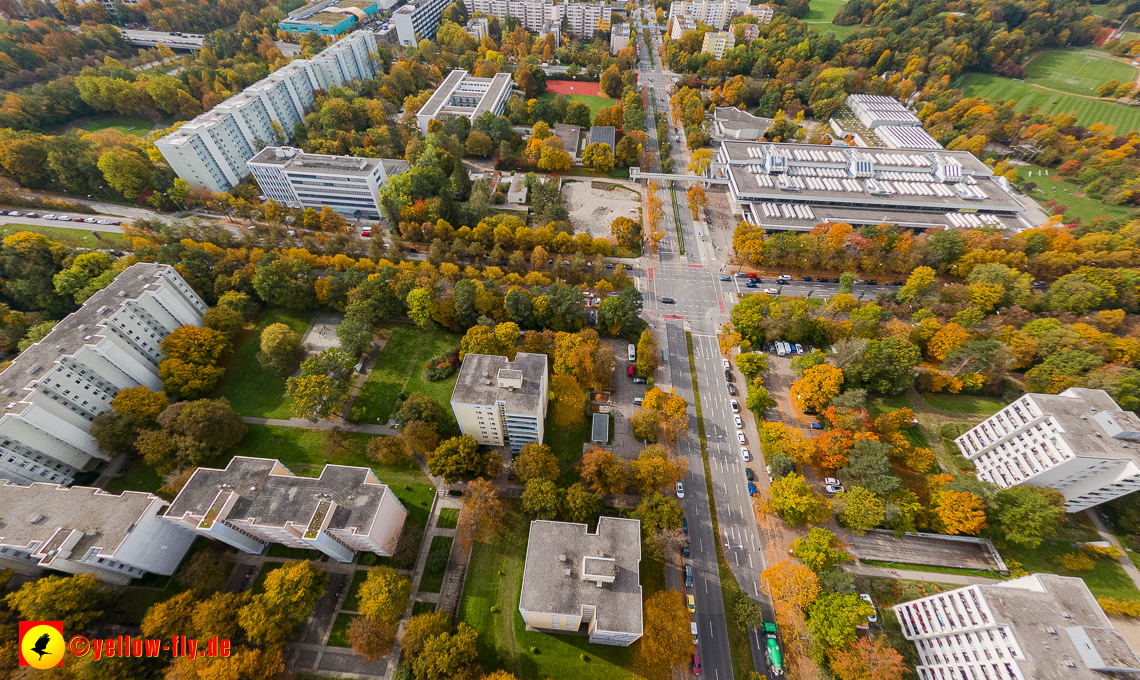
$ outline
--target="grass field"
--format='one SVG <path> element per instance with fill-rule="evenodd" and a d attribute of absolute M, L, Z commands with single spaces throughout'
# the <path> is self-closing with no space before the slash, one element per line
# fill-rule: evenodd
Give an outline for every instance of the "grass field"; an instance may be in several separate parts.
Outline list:
<path fill-rule="evenodd" d="M 358 615 L 343 612 L 339 612 L 332 627 L 328 641 L 328 645 L 334 647 L 352 647 L 347 637 L 347 629 Z"/>
<path fill-rule="evenodd" d="M 1004 408 L 1005 402 L 999 398 L 974 395 L 930 394 L 921 396 L 931 407 L 951 412 L 987 415 L 991 415 Z"/>
<path fill-rule="evenodd" d="M 412 611 L 412 617 L 416 616 L 420 614 L 426 613 L 430 614 L 435 612 L 437 606 L 436 603 L 420 601 L 413 602 Z"/>
<path fill-rule="evenodd" d="M 140 118 L 130 118 L 114 116 L 110 116 L 80 122 L 73 125 L 74 129 L 81 130 L 89 133 L 112 128 L 126 134 L 142 137 L 146 136 L 154 127 L 154 122 L 148 119 Z"/>
<path fill-rule="evenodd" d="M 584 102 L 590 107 L 591 115 L 591 123 L 601 109 L 611 107 L 619 103 L 618 100 L 599 95 L 565 95 L 568 103 L 579 102 Z M 558 94 L 548 92 L 539 96 L 540 99 L 545 99 L 553 101 Z"/>
<path fill-rule="evenodd" d="M 1044 114 L 1073 113 L 1079 125 L 1090 126 L 1099 121 L 1113 126 L 1118 134 L 1140 129 L 1140 107 L 1131 107 L 1104 100 L 1089 99 L 1041 89 L 1027 83 L 989 74 L 967 73 L 955 84 L 967 96 L 1018 101 L 1017 111 L 1023 111 L 1036 104 L 1039 112 Z"/>
<path fill-rule="evenodd" d="M 1025 68 L 1026 78 L 1029 82 L 1053 89 L 1075 94 L 1095 96 L 1095 90 L 1104 83 L 1115 79 L 1122 83 L 1135 81 L 1137 77 L 1137 68 L 1102 54 L 1087 50 L 1047 50 L 1036 55 Z"/>
<path fill-rule="evenodd" d="M 1075 217 L 1080 217 L 1084 222 L 1102 215 L 1126 219 L 1132 209 L 1127 206 L 1115 206 L 1106 204 L 1094 198 L 1074 196 L 1080 185 L 1057 173 L 1053 168 L 1046 176 L 1040 166 L 1020 166 L 1016 168 L 1020 178 L 1037 183 L 1038 187 L 1026 193 L 1042 204 L 1051 199 L 1056 199 L 1058 203 L 1066 206 L 1065 217 L 1070 220 Z"/>
<path fill-rule="evenodd" d="M 437 522 L 437 528 L 456 528 L 459 512 L 459 508 L 441 508 Z"/>
<path fill-rule="evenodd" d="M 433 355 L 451 348 L 459 342 L 460 336 L 441 330 L 425 332 L 411 326 L 395 326 L 392 331 L 364 385 L 352 405 L 352 410 L 364 409 L 362 417 L 356 418 L 355 422 L 378 424 L 387 423 L 395 408 L 399 392 L 422 392 L 436 399 L 442 404 L 447 404 L 459 373 L 446 380 L 435 382 L 424 381 L 422 375 L 423 366 Z"/>
<path fill-rule="evenodd" d="M 114 248 L 118 249 L 129 248 L 129 242 L 122 233 L 100 232 L 97 239 L 87 225 L 79 228 L 67 228 L 20 224 L 6 224 L 0 226 L 0 239 L 21 231 L 25 231 L 43 235 L 54 241 L 76 248 L 92 248 L 101 249 Z M 35 209 L 42 213 L 45 209 Z"/>
<path fill-rule="evenodd" d="M 285 395 L 285 380 L 263 369 L 257 360 L 261 333 L 267 326 L 277 323 L 284 323 L 299 335 L 303 335 L 309 324 L 309 313 L 280 310 L 271 310 L 265 313 L 255 330 L 242 330 L 235 339 L 235 351 L 223 360 L 222 365 L 226 370 L 225 376 L 215 390 L 215 395 L 226 397 L 237 412 L 243 416 L 287 419 L 291 417 L 288 399 Z"/>
<path fill-rule="evenodd" d="M 810 0 L 808 13 L 803 19 L 803 21 L 812 23 L 819 22 L 830 23 L 834 18 L 846 0 Z"/>
<path fill-rule="evenodd" d="M 447 564 L 447 559 L 454 541 L 454 537 L 448 536 L 435 536 L 432 541 L 425 569 L 418 588 L 418 592 L 436 593 L 440 592 L 442 586 Z"/>

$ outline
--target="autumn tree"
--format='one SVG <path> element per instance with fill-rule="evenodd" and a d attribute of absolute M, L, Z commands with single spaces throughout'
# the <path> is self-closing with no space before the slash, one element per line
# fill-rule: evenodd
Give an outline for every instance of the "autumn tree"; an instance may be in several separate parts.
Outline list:
<path fill-rule="evenodd" d="M 624 493 L 630 482 L 630 477 L 627 462 L 601 447 L 595 445 L 583 455 L 578 467 L 582 481 L 598 492 L 604 494 L 619 494 Z"/>
<path fill-rule="evenodd" d="M 663 418 L 662 414 L 656 411 L 652 411 L 641 409 L 630 417 L 630 424 L 632 433 L 635 439 L 645 442 L 656 442 L 662 424 Z"/>
<path fill-rule="evenodd" d="M 902 680 L 909 670 L 902 657 L 890 644 L 886 636 L 879 635 L 874 638 L 861 637 L 856 640 L 855 644 L 845 648 L 828 650 L 828 655 L 831 670 L 839 680 Z"/>
<path fill-rule="evenodd" d="M 816 600 L 820 592 L 819 580 L 816 574 L 805 565 L 783 560 L 762 571 L 762 581 L 775 602 L 798 609 L 804 609 Z"/>
<path fill-rule="evenodd" d="M 366 616 L 357 616 L 349 625 L 347 631 L 347 638 L 354 651 L 370 661 L 378 661 L 386 655 L 396 640 L 396 625 L 393 621 L 372 619 Z"/>
<path fill-rule="evenodd" d="M 413 462 L 414 458 L 411 451 L 402 438 L 395 436 L 378 436 L 372 438 L 367 442 L 365 451 L 367 458 L 383 465 L 396 465 Z"/>
<path fill-rule="evenodd" d="M 637 460 L 632 461 L 630 465 L 634 477 L 642 494 L 646 494 L 671 488 L 688 473 L 688 461 L 684 458 L 672 454 L 662 445 L 651 445 L 641 451 Z"/>
<path fill-rule="evenodd" d="M 547 479 L 553 481 L 560 475 L 560 468 L 557 458 L 552 454 L 549 446 L 537 443 L 532 443 L 524 445 L 514 460 L 514 471 L 521 482 L 525 484 L 532 479 Z"/>
<path fill-rule="evenodd" d="M 572 428 L 585 420 L 588 397 L 587 393 L 572 376 L 567 375 L 555 374 L 551 380 L 552 420 L 560 428 L 566 429 Z"/>
<path fill-rule="evenodd" d="M 781 452 L 786 455 L 801 463 L 810 463 L 815 448 L 811 440 L 807 439 L 798 428 L 790 428 L 782 423 L 774 422 L 765 422 L 760 428 L 759 436 L 762 450 L 766 451 Z"/>
<path fill-rule="evenodd" d="M 192 591 L 185 591 L 167 600 L 154 604 L 148 609 L 140 627 L 145 636 L 160 638 L 183 634 L 189 630 L 193 630 L 193 616 L 197 602 Z"/>
<path fill-rule="evenodd" d="M 853 433 L 848 430 L 835 428 L 825 432 L 815 440 L 815 453 L 814 460 L 821 468 L 834 470 L 844 466 L 848 463 L 847 453 L 854 444 Z"/>
<path fill-rule="evenodd" d="M 468 483 L 463 496 L 463 508 L 460 514 L 458 532 L 462 545 L 470 546 L 473 541 L 484 541 L 501 533 L 505 528 L 505 520 L 507 516 L 507 507 L 499 498 L 497 489 L 492 481 L 480 477 Z"/>
<path fill-rule="evenodd" d="M 790 527 L 800 524 L 818 524 L 824 522 L 831 516 L 832 508 L 831 502 L 814 492 L 801 475 L 793 473 L 772 482 L 769 496 L 766 500 L 766 511 L 775 513 L 781 516 Z"/>
<path fill-rule="evenodd" d="M 639 505 L 631 514 L 641 521 L 642 533 L 647 536 L 659 530 L 680 528 L 683 520 L 683 512 L 675 499 L 671 497 L 666 497 L 658 493 L 650 493 L 643 496 Z"/>
<path fill-rule="evenodd" d="M 636 366 L 636 370 L 639 376 L 650 378 L 654 373 L 659 364 L 660 352 L 654 333 L 651 329 L 647 328 L 642 332 L 638 342 L 636 350 L 637 355 Z"/>
<path fill-rule="evenodd" d="M 262 368 L 280 377 L 284 377 L 293 373 L 299 365 L 303 354 L 303 349 L 300 335 L 293 331 L 285 323 L 274 323 L 263 329 L 260 338 L 260 350 L 257 355 L 257 359 Z"/>
<path fill-rule="evenodd" d="M 494 477 L 498 476 L 502 463 L 502 454 L 493 449 L 482 453 L 476 440 L 468 434 L 446 440 L 439 445 L 429 459 L 429 471 L 434 475 L 443 477 L 446 483 L 453 483 L 461 478 L 494 473 Z"/>
<path fill-rule="evenodd" d="M 738 355 L 735 360 L 736 367 L 744 376 L 750 380 L 764 373 L 768 372 L 769 369 L 766 355 L 759 352 L 746 352 Z"/>
<path fill-rule="evenodd" d="M 839 369 L 827 364 L 820 364 L 805 370 L 803 378 L 794 382 L 792 389 L 797 405 L 802 409 L 813 409 L 817 412 L 822 412 L 827 406 L 831 399 L 838 395 L 844 380 L 843 372 Z"/>
<path fill-rule="evenodd" d="M 985 513 L 986 505 L 982 499 L 973 493 L 943 489 L 931 495 L 932 506 L 940 528 L 946 533 L 952 535 L 963 534 L 976 535 L 986 527 L 986 518 Z"/>
<path fill-rule="evenodd" d="M 393 622 L 404 614 L 407 609 L 412 588 L 412 584 L 408 577 L 398 573 L 388 566 L 369 568 L 364 583 L 360 586 L 358 611 L 364 616 L 372 620 Z"/>
<path fill-rule="evenodd" d="M 306 561 L 285 562 L 283 567 L 270 571 L 265 581 L 264 590 L 238 612 L 238 621 L 250 641 L 256 644 L 277 648 L 284 644 L 299 625 L 308 619 L 316 602 L 324 592 L 327 581 L 327 573 Z"/>
<path fill-rule="evenodd" d="M 544 520 L 552 520 L 556 519 L 562 507 L 564 492 L 556 486 L 552 480 L 540 478 L 533 478 L 526 483 L 524 492 L 521 497 L 523 511 L 533 519 Z"/>
<path fill-rule="evenodd" d="M 857 535 L 863 535 L 868 530 L 882 523 L 885 516 L 885 509 L 883 501 L 870 491 L 862 487 L 854 486 L 836 495 L 835 502 L 835 509 L 837 517 L 842 525 Z"/>
<path fill-rule="evenodd" d="M 111 408 L 130 417 L 140 424 L 154 423 L 169 404 L 165 391 L 153 392 L 145 386 L 139 386 L 122 389 L 112 400 Z"/>
<path fill-rule="evenodd" d="M 816 643 L 827 649 L 843 649 L 856 640 L 856 626 L 866 622 L 867 617 L 874 614 L 874 608 L 855 593 L 829 593 L 821 596 L 808 607 L 808 628 Z"/>
<path fill-rule="evenodd" d="M 1064 496 L 1060 492 L 1050 488 L 1026 485 L 1018 485 L 999 491 L 996 497 L 996 509 L 992 510 L 992 518 L 997 535 L 1000 539 L 1030 548 L 1036 548 L 1044 541 L 1055 536 L 1060 525 L 1064 521 Z"/>
<path fill-rule="evenodd" d="M 639 653 L 646 664 L 655 667 L 673 667 L 683 665 L 691 659 L 694 647 L 688 624 L 689 615 L 681 593 L 673 590 L 666 590 L 655 594 L 645 601 L 643 618 L 644 624 L 643 635 L 639 642 Z"/>
<path fill-rule="evenodd" d="M 415 659 L 422 651 L 426 642 L 430 639 L 444 633 L 450 632 L 451 624 L 449 616 L 443 611 L 437 611 L 432 613 L 424 613 L 416 615 L 410 618 L 405 626 L 403 635 L 400 639 L 402 651 L 409 662 L 414 663 Z"/>
<path fill-rule="evenodd" d="M 897 292 L 896 298 L 900 303 L 921 302 L 935 284 L 935 271 L 929 267 L 921 266 L 913 270 L 904 286 Z"/>
<path fill-rule="evenodd" d="M 686 195 L 691 213 L 692 218 L 695 222 L 698 219 L 700 210 L 707 208 L 708 200 L 703 189 L 699 185 L 695 185 L 687 191 Z"/>
<path fill-rule="evenodd" d="M 483 674 L 477 647 L 478 634 L 476 630 L 462 621 L 454 634 L 446 632 L 427 639 L 421 652 L 412 664 L 415 680 L 479 680 Z"/>
<path fill-rule="evenodd" d="M 850 556 L 842 548 L 837 537 L 833 532 L 821 527 L 813 527 L 806 537 L 796 538 L 793 542 L 793 554 L 810 569 L 817 573 L 830 570 L 838 564 L 850 560 Z"/>
<path fill-rule="evenodd" d="M 660 388 L 654 387 L 645 394 L 642 405 L 644 409 L 662 413 L 662 429 L 667 443 L 672 446 L 676 444 L 677 438 L 688 429 L 687 401 L 682 397 L 674 393 L 665 393 Z"/>
<path fill-rule="evenodd" d="M 224 369 L 216 365 L 219 358 L 230 350 L 230 344 L 225 335 L 214 329 L 195 326 L 181 326 L 171 333 L 159 344 L 165 355 L 159 364 L 160 377 L 167 391 L 186 398 L 198 398 L 211 390 L 224 373 Z"/>
<path fill-rule="evenodd" d="M 583 486 L 581 482 L 576 482 L 567 489 L 563 498 L 562 516 L 565 521 L 583 523 L 597 515 L 601 511 L 602 500 L 600 495 L 589 492 Z"/>
<path fill-rule="evenodd" d="M 698 149 L 692 153 L 690 160 L 687 166 L 687 170 L 697 175 L 703 175 L 707 171 L 713 160 L 713 154 L 711 150 L 707 149 Z"/>

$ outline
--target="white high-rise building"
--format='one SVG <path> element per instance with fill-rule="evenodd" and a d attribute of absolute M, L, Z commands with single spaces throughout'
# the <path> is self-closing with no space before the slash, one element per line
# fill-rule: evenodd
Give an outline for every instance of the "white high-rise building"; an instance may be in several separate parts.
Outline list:
<path fill-rule="evenodd" d="M 671 3 L 669 13 L 670 21 L 683 16 L 688 18 L 692 21 L 707 24 L 718 30 L 725 30 L 733 17 L 749 13 L 750 9 L 750 0 L 704 0 L 688 1 L 679 0 Z"/>
<path fill-rule="evenodd" d="M 972 585 L 900 604 L 892 607 L 906 638 L 916 644 L 919 660 L 916 668 L 918 680 L 1106 680 L 1114 673 L 1140 674 L 1140 660 L 1119 630 L 1115 629 L 1082 579 L 1048 574 L 1034 574 L 992 585 Z"/>
<path fill-rule="evenodd" d="M 376 50 L 376 36 L 369 31 L 357 31 L 330 46 L 311 60 L 295 60 L 207 112 L 186 123 L 173 133 L 156 141 L 155 145 L 177 175 L 192 185 L 218 192 L 226 191 L 249 174 L 248 161 L 266 145 L 283 143 L 292 137 L 295 125 L 303 121 L 305 110 L 314 103 L 313 91 L 372 77 L 377 72 L 377 65 L 370 54 Z M 280 129 L 274 130 L 274 121 Z"/>
<path fill-rule="evenodd" d="M 595 2 L 568 2 L 555 5 L 555 9 L 558 13 L 555 19 L 559 24 L 565 16 L 570 33 L 588 38 L 592 36 L 596 30 L 608 31 L 610 29 L 612 8 L 603 1 L 599 0 Z"/>
<path fill-rule="evenodd" d="M 406 46 L 414 44 L 419 40 L 433 40 L 440 22 L 440 16 L 444 8 L 451 4 L 452 0 L 409 0 L 409 2 L 396 10 L 391 17 L 396 29 L 399 43 Z"/>
<path fill-rule="evenodd" d="M 559 33 L 562 19 L 565 15 L 571 33 L 589 37 L 598 29 L 607 30 L 609 26 L 611 7 L 602 0 L 591 2 L 569 2 L 554 4 L 552 0 L 464 0 L 469 14 L 481 13 L 487 16 L 494 16 L 504 21 L 509 17 L 516 19 L 525 30 L 542 35 L 551 32 Z"/>
<path fill-rule="evenodd" d="M 100 461 L 110 461 L 112 455 L 101 450 L 89 432 L 95 415 L 110 409 L 111 401 L 120 390 L 143 385 L 156 392 L 162 389 L 158 366 L 163 354 L 159 345 L 168 334 L 180 326 L 197 325 L 207 306 L 171 266 L 140 262 L 126 269 L 106 288 L 96 293 L 78 310 L 60 321 L 48 335 L 16 357 L 0 375 L 0 393 L 7 404 L 0 417 L 0 478 L 27 485 L 34 482 L 71 483 L 78 472 L 93 470 Z"/>
<path fill-rule="evenodd" d="M 266 147 L 247 163 L 264 195 L 288 207 L 321 209 L 324 205 L 340 212 L 378 218 L 380 214 L 380 188 L 391 176 L 405 171 L 410 165 L 406 160 L 307 154 L 300 149 L 289 147 Z"/>
<path fill-rule="evenodd" d="M 1064 493 L 1066 512 L 1077 512 L 1140 489 L 1140 419 L 1132 412 L 1122 410 L 1106 391 L 1081 388 L 1071 388 L 1057 395 L 1026 394 L 955 440 L 962 453 L 975 464 L 978 478 L 1006 488 L 1022 484 L 1048 487 Z"/>
<path fill-rule="evenodd" d="M 615 55 L 619 53 L 629 45 L 631 37 L 631 25 L 627 23 L 613 25 L 611 29 L 611 40 L 610 44 L 611 54 Z"/>
<path fill-rule="evenodd" d="M 450 402 L 462 433 L 487 446 L 510 446 L 515 454 L 528 443 L 543 443 L 549 386 L 546 354 L 518 353 L 513 362 L 503 356 L 474 354 L 466 354 Z"/>

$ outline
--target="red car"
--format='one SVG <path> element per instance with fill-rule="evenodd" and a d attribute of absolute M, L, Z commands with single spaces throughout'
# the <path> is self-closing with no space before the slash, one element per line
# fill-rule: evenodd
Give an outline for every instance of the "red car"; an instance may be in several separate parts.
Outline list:
<path fill-rule="evenodd" d="M 362 229 L 361 234 L 362 237 L 369 237 L 371 236 L 371 232 L 370 228 L 364 228 L 366 229 Z"/>
<path fill-rule="evenodd" d="M 752 279 L 758 278 L 758 274 L 754 273 L 749 273 L 745 276 L 747 276 L 747 278 Z"/>
<path fill-rule="evenodd" d="M 701 676 L 701 667 L 699 655 L 697 651 L 693 651 L 692 669 L 695 676 Z"/>
<path fill-rule="evenodd" d="M 634 366 L 631 365 L 627 367 L 627 374 L 630 378 L 634 376 Z"/>

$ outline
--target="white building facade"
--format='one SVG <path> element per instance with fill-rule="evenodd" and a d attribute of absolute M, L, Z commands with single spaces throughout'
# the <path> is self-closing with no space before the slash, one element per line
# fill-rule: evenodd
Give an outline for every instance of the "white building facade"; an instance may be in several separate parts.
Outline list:
<path fill-rule="evenodd" d="M 377 48 L 375 35 L 369 31 L 357 31 L 330 46 L 311 60 L 295 60 L 207 112 L 184 124 L 176 131 L 156 141 L 155 145 L 177 175 L 193 186 L 204 187 L 214 192 L 227 191 L 249 174 L 248 161 L 266 145 L 283 143 L 293 136 L 294 125 L 303 121 L 305 112 L 314 102 L 314 91 L 372 77 L 377 72 L 377 63 L 371 55 Z"/>
<path fill-rule="evenodd" d="M 495 16 L 504 21 L 509 17 L 516 19 L 525 30 L 542 35 L 550 32 L 559 33 L 562 19 L 566 18 L 570 33 L 587 37 L 592 36 L 595 30 L 609 30 L 612 7 L 602 1 L 590 2 L 567 2 L 556 4 L 551 0 L 463 0 L 469 14 L 480 13 L 488 17 Z"/>
<path fill-rule="evenodd" d="M 1121 672 L 1134 674 L 1140 670 L 1140 661 L 1118 630 L 1113 627 L 1082 579 L 1048 574 L 1034 574 L 993 585 L 969 586 L 896 605 L 893 609 L 906 638 L 915 644 L 919 659 L 916 669 L 918 680 L 1038 680 L 1045 679 L 1089 680 L 1106 678 L 1103 673 Z"/>
<path fill-rule="evenodd" d="M 409 166 L 408 161 L 313 154 L 307 154 L 296 148 L 288 147 L 267 147 L 250 160 L 248 165 L 264 195 L 288 207 L 321 209 L 326 205 L 340 212 L 378 218 L 380 214 L 380 189 L 390 176 L 405 171 Z"/>
<path fill-rule="evenodd" d="M 679 0 L 670 4 L 669 17 L 670 22 L 679 17 L 685 17 L 694 22 L 699 22 L 707 24 L 718 30 L 725 30 L 733 17 L 750 13 L 751 8 L 748 0 L 701 0 L 690 2 Z"/>
<path fill-rule="evenodd" d="M 451 0 L 412 0 L 393 12 L 392 22 L 396 28 L 399 44 L 406 46 L 414 44 L 419 40 L 433 40 L 440 22 L 440 16 L 444 8 L 451 4 Z"/>
<path fill-rule="evenodd" d="M 1071 388 L 1057 395 L 1026 394 L 955 440 L 962 453 L 976 465 L 978 478 L 1005 488 L 1021 484 L 1050 487 L 1065 495 L 1067 512 L 1077 512 L 1140 489 L 1140 419 L 1134 413 L 1122 410 L 1106 391 L 1081 388 Z"/>
<path fill-rule="evenodd" d="M 735 46 L 735 34 L 731 31 L 705 32 L 702 48 L 702 53 L 711 53 L 718 59 L 722 59 L 726 53 Z"/>
<path fill-rule="evenodd" d="M 462 116 L 473 122 L 485 112 L 489 111 L 497 116 L 503 113 L 512 92 L 511 73 L 499 73 L 490 78 L 473 77 L 465 70 L 451 71 L 416 115 L 422 133 L 427 136 L 430 120 L 440 120 L 443 116 Z"/>
<path fill-rule="evenodd" d="M 0 478 L 23 484 L 38 482 L 71 483 L 77 473 L 94 469 L 100 461 L 111 461 L 111 454 L 102 451 L 89 433 L 94 416 L 109 409 L 111 401 L 121 389 L 144 386 L 156 392 L 162 389 L 158 366 L 163 356 L 159 343 L 179 326 L 196 325 L 208 306 L 171 266 L 139 262 L 125 270 L 109 286 L 91 297 L 81 308 L 58 323 L 48 335 L 16 357 L 0 375 L 0 392 L 7 404 L 0 416 Z"/>
<path fill-rule="evenodd" d="M 610 48 L 612 54 L 616 55 L 629 46 L 631 37 L 631 25 L 627 23 L 613 25 L 611 29 Z"/>
<path fill-rule="evenodd" d="M 465 356 L 450 402 L 462 433 L 487 446 L 509 446 L 515 454 L 526 444 L 543 442 L 549 387 L 546 355 L 519 353 L 513 362 L 502 356 L 471 354 Z"/>

